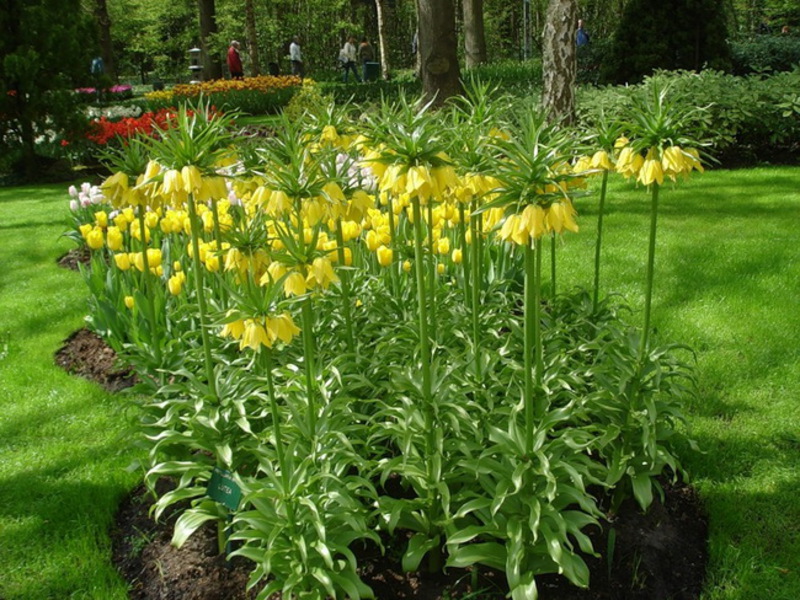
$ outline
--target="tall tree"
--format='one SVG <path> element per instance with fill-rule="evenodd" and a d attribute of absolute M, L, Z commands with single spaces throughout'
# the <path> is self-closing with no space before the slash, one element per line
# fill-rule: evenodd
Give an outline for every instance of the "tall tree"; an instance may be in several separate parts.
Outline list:
<path fill-rule="evenodd" d="M 550 0 L 543 33 L 543 107 L 550 122 L 572 123 L 575 118 L 575 89 L 577 68 L 576 61 L 577 0 Z"/>
<path fill-rule="evenodd" d="M 457 55 L 457 37 L 455 23 L 455 9 L 453 0 L 417 0 L 419 20 L 418 51 L 420 55 L 420 73 L 425 97 L 430 100 L 434 100 L 436 104 L 441 104 L 449 97 L 463 93 L 463 89 L 460 79 L 460 71 Z"/>
<path fill-rule="evenodd" d="M 463 0 L 463 20 L 465 44 L 465 51 L 466 67 L 471 68 L 487 62 L 487 50 L 484 23 L 484 4 L 483 0 Z"/>
<path fill-rule="evenodd" d="M 382 77 L 384 80 L 389 79 L 390 75 L 389 48 L 389 41 L 388 24 L 391 20 L 391 3 L 386 0 L 375 0 L 377 17 L 379 49 Z"/>
<path fill-rule="evenodd" d="M 82 117 L 80 111 L 76 109 L 73 90 L 76 84 L 88 83 L 91 53 L 97 47 L 90 18 L 81 10 L 80 0 L 5 0 L 4 9 L 0 11 L 0 146 L 21 156 L 24 174 L 31 178 L 37 174 L 36 139 L 40 136 L 51 136 L 53 132 L 60 133 L 75 127 Z"/>
<path fill-rule="evenodd" d="M 251 76 L 258 76 L 260 73 L 260 66 L 258 48 L 257 30 L 255 13 L 253 0 L 245 0 L 245 26 L 247 38 L 247 44 L 250 61 Z"/>
<path fill-rule="evenodd" d="M 94 0 L 93 7 L 93 14 L 98 30 L 101 55 L 104 62 L 105 72 L 113 81 L 117 81 L 117 75 L 116 66 L 112 44 L 111 27 L 111 19 L 110 19 L 106 0 Z"/>
<path fill-rule="evenodd" d="M 200 46 L 202 51 L 203 69 L 203 76 L 205 80 L 222 78 L 222 65 L 220 57 L 215 47 L 215 37 L 218 31 L 216 19 L 216 7 L 215 0 L 198 0 L 199 17 L 200 25 Z"/>

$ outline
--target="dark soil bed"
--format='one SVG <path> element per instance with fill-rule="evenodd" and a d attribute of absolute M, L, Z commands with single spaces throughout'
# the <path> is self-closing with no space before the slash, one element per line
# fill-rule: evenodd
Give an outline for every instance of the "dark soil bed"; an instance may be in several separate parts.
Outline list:
<path fill-rule="evenodd" d="M 707 564 L 707 524 L 700 500 L 692 487 L 665 483 L 665 502 L 656 501 L 644 515 L 633 502 L 625 503 L 603 529 L 595 528 L 589 531 L 595 550 L 604 556 L 600 558 L 586 557 L 591 574 L 591 590 L 577 589 L 562 577 L 553 575 L 537 578 L 541 599 L 549 600 L 693 600 L 699 597 Z M 167 515 L 157 524 L 148 516 L 152 498 L 140 486 L 121 504 L 112 531 L 113 560 L 122 575 L 129 583 L 131 600 L 245 600 L 255 598 L 257 591 L 244 592 L 251 564 L 243 559 L 227 562 L 217 552 L 216 530 L 213 525 L 201 528 L 179 551 L 170 545 L 175 516 Z M 373 589 L 378 600 L 412 599 L 421 600 L 467 599 L 502 599 L 507 592 L 503 574 L 484 570 L 478 573 L 476 590 L 471 588 L 471 572 L 451 568 L 446 575 L 432 577 L 418 573 L 404 573 L 394 558 L 401 548 L 399 542 L 385 558 L 373 548 L 355 548 L 364 581 Z M 87 330 L 80 330 L 71 336 L 56 356 L 56 361 L 69 371 L 97 381 L 109 389 L 120 389 L 131 383 L 133 373 L 118 368 L 115 354 L 99 337 Z M 614 533 L 613 554 L 608 539 L 612 529 Z M 159 486 L 169 486 L 169 481 L 161 481 Z"/>

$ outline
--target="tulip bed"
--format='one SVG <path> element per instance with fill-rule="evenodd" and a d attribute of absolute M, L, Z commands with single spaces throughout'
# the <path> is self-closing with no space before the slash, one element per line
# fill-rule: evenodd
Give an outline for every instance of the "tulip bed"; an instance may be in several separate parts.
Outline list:
<path fill-rule="evenodd" d="M 677 450 L 692 445 L 682 434 L 681 404 L 692 392 L 691 352 L 680 346 L 655 343 L 649 325 L 659 191 L 663 183 L 701 168 L 695 144 L 679 132 L 683 114 L 657 89 L 630 123 L 601 126 L 589 146 L 573 133 L 547 125 L 537 113 L 516 114 L 478 88 L 469 99 L 436 113 L 404 100 L 384 105 L 357 129 L 349 116 L 333 109 L 317 120 L 285 122 L 258 148 L 237 148 L 224 115 L 182 109 L 158 139 L 135 138 L 114 156 L 115 173 L 98 188 L 73 189 L 74 238 L 93 250 L 85 277 L 91 292 L 91 325 L 136 368 L 142 380 L 137 423 L 150 452 L 144 480 L 154 489 L 158 478 L 171 477 L 177 486 L 157 500 L 156 514 L 180 504 L 173 541 L 178 546 L 209 520 L 218 524 L 221 551 L 252 560 L 251 586 L 259 586 L 259 597 L 369 598 L 372 592 L 359 578 L 354 550 L 365 543 L 384 545 L 387 534 L 403 531 L 402 566 L 406 570 L 489 567 L 504 571 L 514 600 L 536 598 L 536 576 L 558 572 L 580 587 L 590 585 L 582 553 L 595 553 L 586 530 L 630 495 L 646 510 L 660 489 L 656 477 L 682 474 Z M 593 291 L 562 294 L 561 234 L 579 232 L 572 199 L 583 193 L 586 177 L 602 177 L 601 211 L 608 177 L 617 171 L 647 188 L 652 205 L 644 327 L 627 324 L 622 300 L 601 298 L 598 275 Z M 599 274 L 602 235 L 597 236 L 596 268 Z"/>

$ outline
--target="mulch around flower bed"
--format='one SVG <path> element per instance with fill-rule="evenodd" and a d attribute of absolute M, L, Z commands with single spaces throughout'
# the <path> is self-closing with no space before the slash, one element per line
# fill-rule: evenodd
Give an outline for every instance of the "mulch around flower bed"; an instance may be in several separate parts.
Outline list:
<path fill-rule="evenodd" d="M 590 528 L 587 532 L 601 558 L 585 557 L 591 573 L 591 589 L 577 589 L 562 577 L 550 575 L 537 578 L 541 600 L 696 600 L 700 595 L 707 564 L 707 522 L 700 499 L 691 486 L 665 484 L 665 499 L 663 504 L 657 499 L 644 515 L 633 501 L 624 503 L 618 513 L 600 528 Z M 157 524 L 148 515 L 153 499 L 140 486 L 121 504 L 111 532 L 114 563 L 125 580 L 129 582 L 131 600 L 253 600 L 257 591 L 244 591 L 252 564 L 242 558 L 227 562 L 217 553 L 216 527 L 211 523 L 197 531 L 179 551 L 170 545 L 175 516 L 168 514 Z M 402 544 L 397 542 L 383 557 L 374 547 L 353 548 L 358 558 L 363 580 L 373 589 L 378 600 L 412 599 L 417 600 L 437 600 L 465 598 L 484 600 L 503 598 L 507 592 L 503 574 L 481 569 L 478 574 L 478 595 L 471 587 L 471 572 L 450 568 L 446 575 L 432 576 L 416 573 L 403 573 L 397 555 Z M 120 378 L 116 357 L 100 338 L 87 330 L 80 330 L 71 336 L 57 355 L 57 362 L 69 370 L 114 389 L 115 383 L 133 375 L 129 372 Z M 614 532 L 613 556 L 608 541 L 612 527 Z M 161 481 L 159 486 L 169 486 L 169 481 Z"/>

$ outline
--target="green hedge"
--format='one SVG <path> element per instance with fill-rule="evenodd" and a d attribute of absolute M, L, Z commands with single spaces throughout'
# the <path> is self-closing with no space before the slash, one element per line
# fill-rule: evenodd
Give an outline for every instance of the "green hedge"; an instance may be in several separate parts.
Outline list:
<path fill-rule="evenodd" d="M 771 71 L 776 72 L 789 71 L 800 64 L 800 36 L 788 35 L 761 35 L 745 41 L 731 42 L 731 50 L 733 66 L 733 72 L 741 75 Z"/>
<path fill-rule="evenodd" d="M 671 97 L 690 106 L 705 107 L 691 125 L 693 136 L 710 141 L 708 152 L 725 163 L 749 162 L 753 160 L 779 160 L 787 151 L 797 153 L 800 149 L 800 69 L 770 76 L 756 75 L 741 77 L 711 70 L 698 73 L 682 71 L 672 72 L 660 72 L 638 86 L 612 86 L 600 88 L 582 87 L 579 96 L 579 109 L 581 121 L 590 124 L 598 119 L 601 113 L 625 119 L 628 107 L 635 96 L 647 93 L 652 81 L 658 79 L 671 81 Z"/>

